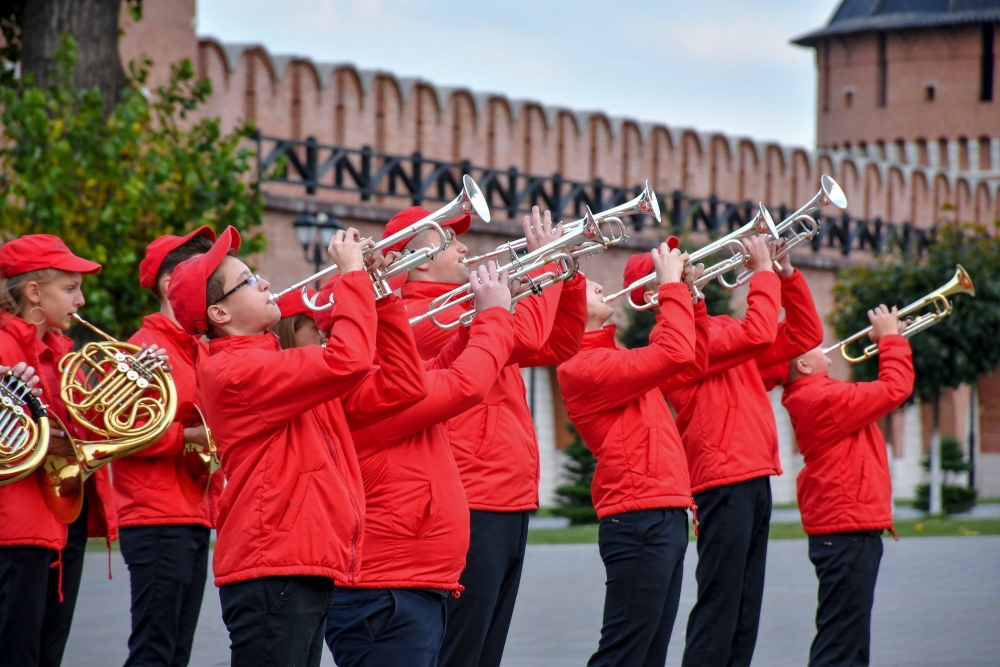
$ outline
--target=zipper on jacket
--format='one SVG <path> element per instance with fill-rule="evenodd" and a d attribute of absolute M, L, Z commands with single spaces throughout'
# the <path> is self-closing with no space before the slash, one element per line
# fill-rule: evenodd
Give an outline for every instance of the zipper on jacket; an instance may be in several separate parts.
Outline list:
<path fill-rule="evenodd" d="M 339 461 L 335 448 L 333 444 L 325 430 L 320 429 L 333 457 L 335 468 L 341 478 L 348 497 L 349 503 L 355 522 L 355 527 L 351 542 L 351 560 L 349 565 L 348 578 L 349 583 L 354 583 L 355 571 L 357 564 L 357 544 L 360 534 L 360 517 L 350 491 L 350 488 L 340 468 Z"/>

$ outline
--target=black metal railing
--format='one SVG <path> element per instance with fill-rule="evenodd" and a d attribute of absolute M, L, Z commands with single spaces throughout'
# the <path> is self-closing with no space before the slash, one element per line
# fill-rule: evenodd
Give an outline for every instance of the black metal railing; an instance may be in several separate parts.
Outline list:
<path fill-rule="evenodd" d="M 546 177 L 521 173 L 514 166 L 504 171 L 474 166 L 468 160 L 456 163 L 424 158 L 420 153 L 404 156 L 377 153 L 367 146 L 357 149 L 321 144 L 314 139 L 296 140 L 256 135 L 259 180 L 301 186 L 309 196 L 325 189 L 357 193 L 363 203 L 382 196 L 403 198 L 416 205 L 451 201 L 461 189 L 461 178 L 466 173 L 477 181 L 492 211 L 504 211 L 511 219 L 537 205 L 550 210 L 557 219 L 582 217 L 586 206 L 596 212 L 624 203 L 641 193 L 643 184 L 627 187 L 608 185 L 599 179 L 589 182 L 570 181 L 557 174 Z M 845 256 L 856 250 L 878 255 L 893 253 L 920 255 L 935 242 L 936 228 L 918 228 L 907 222 L 900 223 L 857 219 L 845 213 L 838 216 L 822 218 L 821 232 L 812 240 L 813 250 L 835 249 Z M 706 232 L 714 236 L 732 231 L 745 223 L 757 209 L 752 201 L 729 202 L 715 196 L 692 197 L 677 189 L 665 196 L 660 192 L 662 223 L 647 215 L 629 219 L 637 231 L 648 225 L 666 225 L 671 233 Z M 777 208 L 776 220 L 784 219 L 793 209 L 783 204 Z"/>

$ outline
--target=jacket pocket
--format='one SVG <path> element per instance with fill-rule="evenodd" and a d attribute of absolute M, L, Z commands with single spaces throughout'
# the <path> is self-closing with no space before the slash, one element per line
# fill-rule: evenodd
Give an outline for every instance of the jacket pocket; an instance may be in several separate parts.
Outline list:
<path fill-rule="evenodd" d="M 869 461 L 866 459 L 862 461 L 861 476 L 858 493 L 856 499 L 859 502 L 863 502 L 868 498 L 870 486 L 870 466 Z"/>
<path fill-rule="evenodd" d="M 413 516 L 412 531 L 413 536 L 418 536 L 430 518 L 434 510 L 434 492 L 432 484 L 428 484 L 417 503 Z"/>
<path fill-rule="evenodd" d="M 282 532 L 290 531 L 293 527 L 300 511 L 313 478 L 313 472 L 299 474 L 291 494 L 286 502 L 278 522 L 276 530 Z"/>
<path fill-rule="evenodd" d="M 648 428 L 647 433 L 646 470 L 644 474 L 648 477 L 652 477 L 656 476 L 657 472 L 658 442 L 658 436 L 656 428 Z"/>
<path fill-rule="evenodd" d="M 723 460 L 729 459 L 729 451 L 735 424 L 736 410 L 733 406 L 726 406 L 725 418 L 722 424 L 721 432 L 718 438 L 716 445 L 719 453 Z"/>
<path fill-rule="evenodd" d="M 476 457 L 482 460 L 487 459 L 495 437 L 498 406 L 487 406 L 477 435 L 474 453 Z"/>

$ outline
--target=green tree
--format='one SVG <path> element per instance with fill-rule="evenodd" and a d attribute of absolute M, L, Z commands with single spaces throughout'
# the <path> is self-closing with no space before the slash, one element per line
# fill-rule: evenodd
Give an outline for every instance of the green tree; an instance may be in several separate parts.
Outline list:
<path fill-rule="evenodd" d="M 591 489 L 594 472 L 596 468 L 596 460 L 584 443 L 575 428 L 570 424 L 568 428 L 574 439 L 564 452 L 568 458 L 564 467 L 569 482 L 556 488 L 557 507 L 553 509 L 553 514 L 569 518 L 572 525 L 597 523 L 597 516 L 592 500 Z"/>
<path fill-rule="evenodd" d="M 969 511 L 974 506 L 978 494 L 976 489 L 956 484 L 952 484 L 949 478 L 960 473 L 969 471 L 971 467 L 970 462 L 966 459 L 957 439 L 951 436 L 941 438 L 940 448 L 941 454 L 940 466 L 945 475 L 944 483 L 942 487 L 942 503 L 944 511 L 949 514 Z M 917 487 L 914 506 L 918 509 L 928 511 L 930 507 L 930 484 L 922 484 Z M 930 457 L 924 457 L 921 462 L 924 469 L 930 471 L 932 462 Z"/>
<path fill-rule="evenodd" d="M 975 299 L 965 295 L 952 296 L 953 312 L 933 327 L 911 339 L 916 379 L 913 397 L 934 407 L 934 434 L 932 438 L 932 477 L 938 479 L 940 447 L 939 428 L 939 401 L 945 391 L 963 384 L 974 384 L 980 375 L 993 371 L 1000 362 L 1000 239 L 990 236 L 984 228 L 971 225 L 949 224 L 940 229 L 937 241 L 923 261 L 915 261 L 911 258 L 841 271 L 841 281 L 834 290 L 835 308 L 829 319 L 841 339 L 868 326 L 867 310 L 879 304 L 906 306 L 940 287 L 954 275 L 956 264 L 961 264 L 968 272 L 975 286 Z M 877 360 L 873 359 L 852 366 L 855 380 L 870 381 L 878 375 Z M 856 355 L 867 341 L 852 348 Z"/>
<path fill-rule="evenodd" d="M 78 88 L 74 82 L 75 41 L 64 35 L 52 84 L 44 88 L 36 86 L 30 76 L 0 91 L 0 123 L 4 134 L 0 165 L 0 240 L 34 232 L 58 235 L 78 254 L 104 265 L 101 275 L 84 283 L 87 300 L 84 317 L 116 337 L 125 337 L 138 328 L 143 314 L 155 309 L 155 299 L 138 285 L 137 267 L 149 242 L 165 233 L 180 233 L 205 223 L 219 229 L 229 224 L 248 232 L 262 222 L 263 198 L 249 182 L 253 152 L 239 143 L 254 129 L 246 125 L 227 135 L 221 131 L 219 119 L 192 120 L 187 117 L 212 93 L 208 79 L 196 80 L 190 60 L 172 66 L 170 81 L 147 98 L 142 92 L 151 62 L 130 66 L 131 82 L 109 114 L 104 113 L 105 100 L 97 88 Z M 252 253 L 263 249 L 264 239 L 258 234 L 250 237 L 245 248 Z"/>

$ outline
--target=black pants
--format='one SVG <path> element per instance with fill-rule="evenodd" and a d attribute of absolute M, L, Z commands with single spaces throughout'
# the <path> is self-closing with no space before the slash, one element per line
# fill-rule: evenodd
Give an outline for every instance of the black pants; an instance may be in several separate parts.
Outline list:
<path fill-rule="evenodd" d="M 50 549 L 31 546 L 0 548 L 0 667 L 59 667 L 69 635 L 81 580 L 87 537 L 87 508 L 85 504 L 79 519 L 69 526 L 67 547 L 60 554 Z M 60 578 L 63 601 L 59 600 Z"/>
<path fill-rule="evenodd" d="M 699 557 L 696 573 L 698 588 L 697 600 L 688 619 L 685 651 L 682 663 L 684 667 L 747 667 L 751 661 L 757 636 L 764 586 L 767 545 L 772 502 L 769 477 L 762 477 L 743 482 L 710 489 L 694 496 L 698 507 L 699 531 L 697 546 Z"/>
<path fill-rule="evenodd" d="M 599 529 L 599 548 L 607 573 L 606 591 L 603 624 L 599 647 L 588 663 L 589 667 L 610 666 L 662 667 L 666 661 L 667 649 L 677 612 L 683 576 L 683 563 L 688 540 L 687 516 L 684 509 L 654 509 L 627 512 L 602 518 Z"/>
<path fill-rule="evenodd" d="M 446 623 L 445 591 L 426 591 L 419 589 L 357 589 L 338 587 L 335 591 L 326 624 L 326 640 L 338 667 L 436 667 Z"/>
<path fill-rule="evenodd" d="M 219 589 L 223 618 L 231 639 L 231 667 L 318 667 L 321 661 L 325 623 L 333 591 L 332 579 L 306 576 L 283 577 L 267 577 L 223 585 Z"/>
<path fill-rule="evenodd" d="M 120 530 L 120 544 L 123 557 L 129 569 L 131 588 L 131 634 L 128 641 L 129 655 L 125 663 L 126 667 L 139 666 L 186 667 L 190 659 L 191 649 L 204 593 L 207 575 L 210 528 L 198 525 L 154 525 L 125 527 Z"/>
<path fill-rule="evenodd" d="M 809 558 L 814 565 L 819 582 L 818 605 L 816 620 L 817 633 L 811 647 L 809 667 L 860 667 L 869 665 L 871 614 L 877 575 L 883 551 L 881 535 L 882 530 L 828 534 L 809 537 Z"/>
<path fill-rule="evenodd" d="M 440 658 L 441 667 L 499 667 L 512 616 L 520 580 L 526 543 L 529 513 L 525 511 L 506 513 L 472 510 L 471 515 L 471 533 L 466 565 L 459 582 L 465 589 L 459 598 L 447 598 L 447 622 Z"/>

